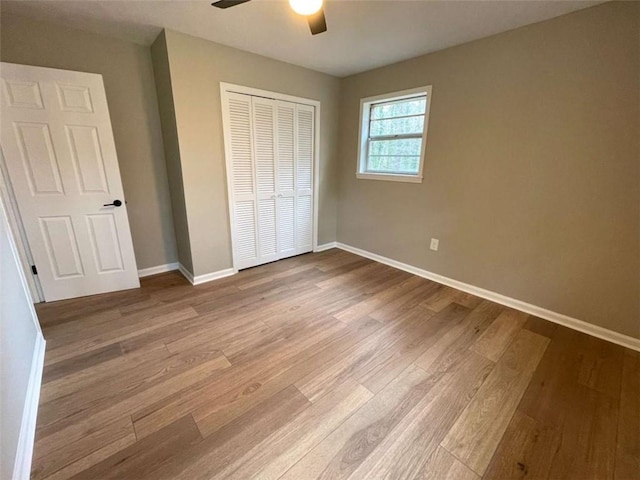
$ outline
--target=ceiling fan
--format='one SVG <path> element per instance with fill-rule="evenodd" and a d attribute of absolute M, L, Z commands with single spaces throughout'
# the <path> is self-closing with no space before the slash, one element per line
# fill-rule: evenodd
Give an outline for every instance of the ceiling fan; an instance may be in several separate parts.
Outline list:
<path fill-rule="evenodd" d="M 327 27 L 323 7 L 323 0 L 289 0 L 291 8 L 297 13 L 306 17 L 311 31 L 312 35 L 316 35 L 327 31 Z M 220 0 L 211 4 L 212 6 L 223 9 L 233 7 L 247 2 L 251 0 Z"/>

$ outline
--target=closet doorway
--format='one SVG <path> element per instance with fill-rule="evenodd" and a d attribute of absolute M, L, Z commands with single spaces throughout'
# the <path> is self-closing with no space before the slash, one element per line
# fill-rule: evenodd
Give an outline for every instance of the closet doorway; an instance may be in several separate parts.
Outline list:
<path fill-rule="evenodd" d="M 317 193 L 320 102 L 221 82 L 221 92 L 229 209 L 234 267 L 235 271 L 313 251 L 317 244 Z"/>

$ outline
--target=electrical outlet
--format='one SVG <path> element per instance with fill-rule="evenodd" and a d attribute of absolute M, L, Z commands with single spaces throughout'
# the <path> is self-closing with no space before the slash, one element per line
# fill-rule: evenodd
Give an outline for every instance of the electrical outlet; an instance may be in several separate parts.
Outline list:
<path fill-rule="evenodd" d="M 438 251 L 439 245 L 439 240 L 435 238 L 432 238 L 430 244 L 430 249 L 434 251 Z"/>

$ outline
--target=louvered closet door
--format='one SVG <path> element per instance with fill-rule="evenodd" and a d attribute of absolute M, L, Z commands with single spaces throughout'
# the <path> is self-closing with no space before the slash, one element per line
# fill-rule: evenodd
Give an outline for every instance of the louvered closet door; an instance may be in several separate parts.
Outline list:
<path fill-rule="evenodd" d="M 236 268 L 242 269 L 295 255 L 312 251 L 313 215 L 314 107 L 235 93 L 226 93 L 224 106 L 228 114 L 225 118 L 225 129 L 230 171 L 229 175 L 233 207 L 234 257 Z"/>
<path fill-rule="evenodd" d="M 252 122 L 252 97 L 233 93 L 229 93 L 226 97 L 228 117 L 228 152 L 230 156 L 230 186 L 233 204 L 234 254 L 237 268 L 241 269 L 259 264 L 257 213 L 254 162 Z"/>
<path fill-rule="evenodd" d="M 296 241 L 296 130 L 296 104 L 288 102 L 276 101 L 277 133 L 276 139 L 277 149 L 277 173 L 278 237 L 278 252 L 279 258 L 285 258 L 297 254 Z"/>
<path fill-rule="evenodd" d="M 296 251 L 299 254 L 312 251 L 313 247 L 313 189 L 314 127 L 314 107 L 310 106 L 297 104 L 296 129 L 297 150 L 296 173 Z"/>
<path fill-rule="evenodd" d="M 275 104 L 273 100 L 256 97 L 252 97 L 255 174 L 257 189 L 258 225 L 258 265 L 278 259 L 277 222 L 276 164 L 275 145 L 276 130 L 275 125 Z"/>

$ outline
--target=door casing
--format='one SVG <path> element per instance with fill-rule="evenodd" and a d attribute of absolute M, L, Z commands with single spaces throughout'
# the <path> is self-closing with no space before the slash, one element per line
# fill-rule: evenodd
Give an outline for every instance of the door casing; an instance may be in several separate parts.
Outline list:
<path fill-rule="evenodd" d="M 17 201 L 10 183 L 3 153 L 0 145 L 0 200 L 4 204 L 7 215 L 10 231 L 13 236 L 21 266 L 27 282 L 31 299 L 33 303 L 39 303 L 44 301 L 44 295 L 37 275 L 33 274 L 31 267 L 34 263 L 32 254 L 31 253 L 17 205 Z"/>

